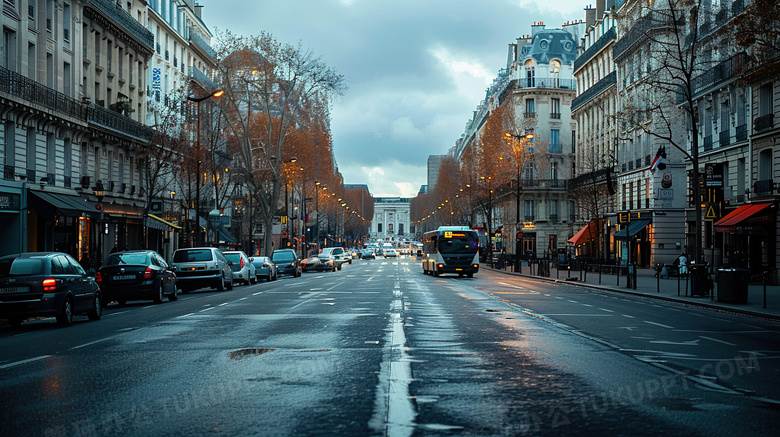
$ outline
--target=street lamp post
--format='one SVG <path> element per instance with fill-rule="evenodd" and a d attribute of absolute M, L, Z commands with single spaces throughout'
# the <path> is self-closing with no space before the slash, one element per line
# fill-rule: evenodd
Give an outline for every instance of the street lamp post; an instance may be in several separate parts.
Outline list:
<path fill-rule="evenodd" d="M 105 191 L 101 180 L 98 180 L 95 187 L 93 187 L 93 193 L 97 199 L 97 207 L 100 212 L 98 226 L 98 240 L 97 257 L 96 266 L 99 268 L 102 264 L 102 257 L 103 253 L 102 249 L 103 219 L 103 207 L 102 203 L 105 193 Z"/>
<path fill-rule="evenodd" d="M 201 186 L 200 182 L 201 174 L 202 155 L 201 146 L 201 102 L 202 102 L 212 97 L 219 97 L 225 94 L 223 90 L 219 89 L 203 97 L 192 97 L 188 96 L 186 100 L 194 102 L 197 104 L 197 122 L 196 131 L 197 161 L 196 195 L 195 215 L 196 229 L 195 245 L 202 245 L 201 228 L 199 221 L 200 205 L 200 190 Z"/>
<path fill-rule="evenodd" d="M 520 199 L 522 192 L 522 182 L 521 175 L 522 171 L 521 162 L 522 146 L 515 147 L 512 145 L 517 174 L 516 199 L 516 226 L 515 251 L 514 270 L 519 273 L 520 269 L 520 253 L 522 249 L 522 238 L 519 238 L 521 230 L 520 209 Z M 505 133 L 506 138 L 516 138 L 521 145 L 523 140 L 529 141 L 533 139 L 534 134 L 530 132 L 522 136 L 509 133 Z"/>

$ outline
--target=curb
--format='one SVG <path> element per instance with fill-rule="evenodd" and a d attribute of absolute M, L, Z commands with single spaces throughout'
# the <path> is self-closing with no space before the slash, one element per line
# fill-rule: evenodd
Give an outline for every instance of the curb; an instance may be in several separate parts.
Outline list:
<path fill-rule="evenodd" d="M 742 315 L 757 318 L 775 321 L 780 321 L 780 316 L 761 312 L 738 308 L 724 307 L 716 304 L 712 304 L 704 301 L 700 302 L 683 299 L 678 298 L 639 292 L 626 289 L 615 288 L 602 285 L 591 284 L 581 281 L 571 281 L 524 274 L 486 267 L 480 267 L 493 272 L 502 273 L 507 275 L 516 276 L 548 282 L 561 284 L 582 286 L 603 291 L 607 291 L 626 294 L 636 296 L 645 297 L 677 303 L 685 304 L 704 308 L 720 312 Z"/>

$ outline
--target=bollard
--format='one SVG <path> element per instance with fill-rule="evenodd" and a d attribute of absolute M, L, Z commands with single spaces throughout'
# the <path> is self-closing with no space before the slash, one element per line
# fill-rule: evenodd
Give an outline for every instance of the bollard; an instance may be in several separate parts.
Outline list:
<path fill-rule="evenodd" d="M 602 281 L 602 266 L 600 263 L 598 267 L 599 275 L 599 285 L 601 285 Z"/>
<path fill-rule="evenodd" d="M 764 272 L 763 289 L 763 308 L 766 309 L 767 307 L 767 286 L 769 275 L 769 271 Z"/>
<path fill-rule="evenodd" d="M 659 274 L 656 275 L 657 281 L 657 293 L 660 293 L 660 271 Z"/>

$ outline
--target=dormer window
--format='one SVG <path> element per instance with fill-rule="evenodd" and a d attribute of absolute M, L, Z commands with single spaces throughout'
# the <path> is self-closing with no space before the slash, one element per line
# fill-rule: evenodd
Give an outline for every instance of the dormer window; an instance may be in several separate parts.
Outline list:
<path fill-rule="evenodd" d="M 550 62 L 550 72 L 553 73 L 560 73 L 561 64 L 559 60 L 553 60 L 551 61 Z"/>

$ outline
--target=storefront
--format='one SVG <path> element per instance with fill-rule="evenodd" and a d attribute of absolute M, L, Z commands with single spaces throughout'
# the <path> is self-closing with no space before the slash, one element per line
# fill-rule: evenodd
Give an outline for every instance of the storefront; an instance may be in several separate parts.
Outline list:
<path fill-rule="evenodd" d="M 73 196 L 55 192 L 33 190 L 29 190 L 27 222 L 28 233 L 27 246 L 27 251 L 57 251 L 67 253 L 73 256 L 77 259 L 81 259 L 85 254 L 90 254 L 91 259 L 96 259 L 95 245 L 92 243 L 97 240 L 97 225 L 100 214 L 96 207 L 96 203 L 77 196 Z"/>
<path fill-rule="evenodd" d="M 619 258 L 622 264 L 630 263 L 635 264 L 640 267 L 648 267 L 651 265 L 652 253 L 653 230 L 650 217 L 650 212 L 631 212 L 629 218 L 629 213 L 623 213 L 619 214 L 619 221 L 623 228 L 613 234 L 614 239 L 618 242 Z"/>
<path fill-rule="evenodd" d="M 724 264 L 733 267 L 746 268 L 750 270 L 751 275 L 759 275 L 775 266 L 777 256 L 776 237 L 776 218 L 777 204 L 773 202 L 765 203 L 754 203 L 742 205 L 731 212 L 715 223 L 715 231 L 724 234 L 722 251 Z"/>
<path fill-rule="evenodd" d="M 27 222 L 22 219 L 25 215 L 27 208 L 26 190 L 24 190 L 21 183 L 16 183 L 8 181 L 2 181 L 0 184 L 0 237 L 0 256 L 3 255 L 18 252 L 22 252 L 27 250 L 27 242 L 25 238 L 27 231 Z"/>

